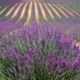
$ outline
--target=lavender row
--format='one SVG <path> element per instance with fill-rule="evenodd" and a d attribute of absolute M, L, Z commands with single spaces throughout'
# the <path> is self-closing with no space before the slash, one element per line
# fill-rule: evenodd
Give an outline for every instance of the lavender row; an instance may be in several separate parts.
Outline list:
<path fill-rule="evenodd" d="M 71 24 L 67 23 L 59 23 L 59 22 L 56 24 L 51 24 L 53 25 L 46 24 L 47 26 L 53 27 L 54 30 L 54 28 L 57 29 L 61 29 L 66 33 L 68 34 L 69 33 L 73 34 L 71 33 L 76 32 L 78 33 L 78 39 L 80 39 L 79 35 L 80 36 L 79 30 L 80 32 L 80 24 L 70 23 Z M 4 34 L 6 34 L 21 28 L 24 27 L 22 23 L 17 23 L 5 21 L 3 22 L 1 22 L 0 25 L 0 37 L 4 36 Z M 33 24 L 32 22 L 31 24 Z M 25 27 L 27 27 L 26 25 Z M 22 20 L 22 22 L 23 22 L 23 21 Z M 45 24 L 44 24 L 44 25 L 45 25 Z"/>
<path fill-rule="evenodd" d="M 11 33 L 9 32 L 13 31 L 22 27 L 22 24 L 18 23 L 20 24 L 11 22 L 6 21 L 8 22 L 5 21 L 3 22 L 1 22 L 0 25 L 0 37 L 4 36 L 6 34 Z"/>

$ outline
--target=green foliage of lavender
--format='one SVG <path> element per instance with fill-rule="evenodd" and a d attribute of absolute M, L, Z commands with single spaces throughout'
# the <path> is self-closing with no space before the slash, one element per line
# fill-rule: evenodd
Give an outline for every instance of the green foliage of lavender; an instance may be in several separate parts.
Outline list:
<path fill-rule="evenodd" d="M 8 38 L 5 38 L 1 41 L 0 42 L 0 76 L 1 76 L 5 79 L 2 80 L 79 80 L 78 78 L 80 71 L 80 54 L 79 47 L 76 46 L 76 41 L 75 43 L 76 37 L 76 33 L 73 33 L 73 35 L 68 35 L 64 33 L 64 32 L 60 30 L 56 30 L 53 28 L 49 26 L 42 26 L 35 23 L 33 24 L 28 26 L 15 34 L 14 33 L 11 37 L 10 34 Z"/>

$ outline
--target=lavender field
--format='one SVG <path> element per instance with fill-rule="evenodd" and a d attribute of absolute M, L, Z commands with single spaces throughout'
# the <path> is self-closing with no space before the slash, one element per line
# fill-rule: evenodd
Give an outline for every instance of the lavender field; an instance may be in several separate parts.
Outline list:
<path fill-rule="evenodd" d="M 80 80 L 80 0 L 12 0 L 0 0 L 0 80 Z"/>

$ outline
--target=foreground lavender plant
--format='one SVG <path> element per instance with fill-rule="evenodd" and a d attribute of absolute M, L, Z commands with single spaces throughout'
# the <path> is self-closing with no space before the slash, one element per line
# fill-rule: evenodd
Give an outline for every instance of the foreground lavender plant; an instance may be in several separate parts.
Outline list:
<path fill-rule="evenodd" d="M 51 27 L 43 26 L 36 24 L 32 24 L 34 25 L 30 25 L 26 28 L 24 28 L 20 31 L 22 32 L 17 32 L 16 36 L 15 34 L 6 39 L 1 42 L 0 53 L 0 64 L 2 65 L 1 70 L 1 74 L 2 72 L 5 78 L 4 80 L 9 80 L 9 77 L 12 80 L 63 80 L 79 80 L 77 76 L 78 75 L 80 75 L 80 54 L 79 47 L 76 46 L 76 42 L 73 42 L 76 40 L 76 36 L 75 32 L 74 35 L 68 35 L 64 33 L 65 32 L 59 30 L 55 30 Z"/>

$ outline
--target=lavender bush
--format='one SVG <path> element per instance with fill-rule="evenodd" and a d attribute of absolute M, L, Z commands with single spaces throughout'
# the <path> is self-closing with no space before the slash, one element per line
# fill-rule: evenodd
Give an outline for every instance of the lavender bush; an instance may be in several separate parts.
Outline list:
<path fill-rule="evenodd" d="M 57 30 L 49 26 L 43 26 L 34 23 L 34 24 L 28 26 L 15 34 L 12 35 L 7 38 L 3 39 L 0 43 L 0 66 L 1 64 L 0 69 L 1 67 L 0 76 L 1 76 L 5 79 L 2 80 L 79 80 L 80 66 L 80 54 L 79 47 L 76 46 L 76 41 L 75 43 L 76 37 L 76 33 L 73 33 L 73 35 L 68 35 L 63 32 L 64 31 L 58 30 Z"/>

